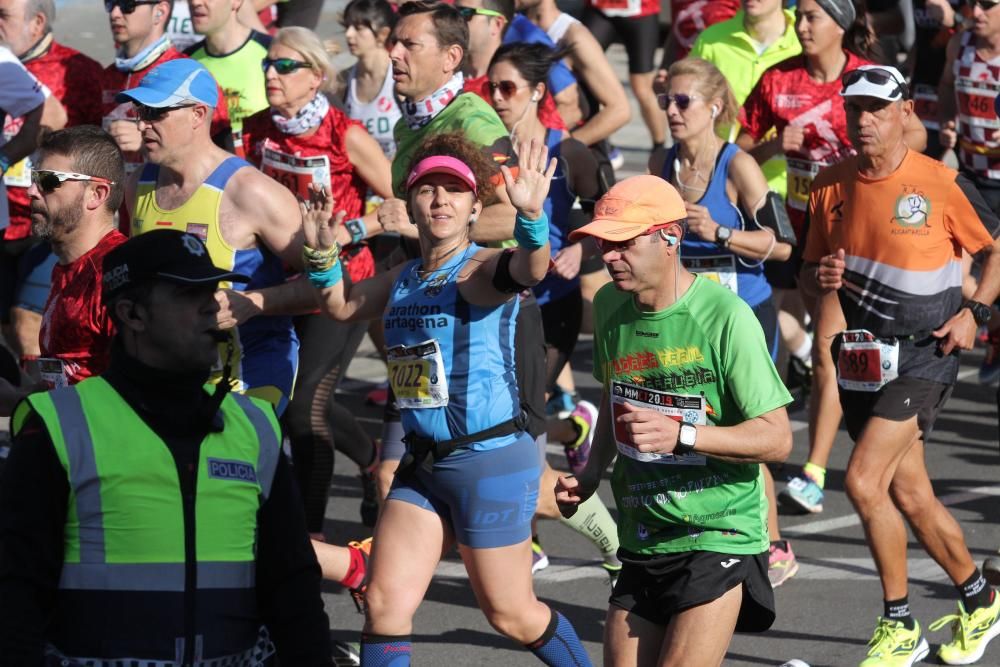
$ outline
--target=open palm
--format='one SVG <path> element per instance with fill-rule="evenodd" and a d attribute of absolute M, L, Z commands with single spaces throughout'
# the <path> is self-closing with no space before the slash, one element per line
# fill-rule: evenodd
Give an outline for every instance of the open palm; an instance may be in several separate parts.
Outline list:
<path fill-rule="evenodd" d="M 537 218 L 541 211 L 549 191 L 551 180 L 556 170 L 557 162 L 555 158 L 548 160 L 548 148 L 543 142 L 533 139 L 529 142 L 524 140 L 518 144 L 518 172 L 516 178 L 508 167 L 501 165 L 501 170 L 510 202 L 516 209 L 532 218 Z"/>

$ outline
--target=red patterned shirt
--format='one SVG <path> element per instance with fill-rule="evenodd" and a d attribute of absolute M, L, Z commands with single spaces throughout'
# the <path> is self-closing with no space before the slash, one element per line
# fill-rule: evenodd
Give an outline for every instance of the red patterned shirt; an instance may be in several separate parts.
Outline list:
<path fill-rule="evenodd" d="M 102 68 L 98 62 L 73 49 L 52 41 L 50 46 L 39 56 L 24 62 L 24 67 L 51 91 L 53 96 L 64 105 L 68 118 L 67 127 L 85 124 L 100 124 L 99 84 Z M 6 178 L 10 218 L 10 226 L 5 230 L 4 237 L 9 240 L 21 239 L 30 235 L 30 201 L 27 191 L 29 185 L 30 171 L 12 170 L 11 178 Z M 3 132 L 8 136 L 15 136 L 23 123 L 22 118 L 8 119 Z M 21 174 L 19 180 L 13 173 Z"/>
<path fill-rule="evenodd" d="M 360 122 L 351 119 L 342 111 L 332 106 L 315 132 L 307 136 L 285 134 L 273 123 L 269 107 L 243 120 L 242 132 L 243 146 L 247 160 L 281 183 L 298 196 L 306 196 L 307 188 L 318 171 L 325 170 L 329 177 L 330 191 L 334 199 L 337 212 L 345 211 L 345 220 L 359 217 L 363 214 L 367 185 L 351 164 L 345 142 L 348 129 L 352 127 L 364 128 Z M 352 281 L 356 282 L 374 276 L 374 260 L 368 247 L 363 243 L 345 247 L 345 266 Z"/>
<path fill-rule="evenodd" d="M 52 287 L 44 309 L 39 338 L 42 362 L 46 359 L 54 359 L 61 363 L 63 374 L 68 384 L 74 384 L 86 378 L 103 372 L 108 366 L 114 329 L 109 314 L 102 301 L 102 267 L 104 257 L 113 249 L 126 241 L 126 237 L 116 230 L 105 235 L 94 248 L 68 265 L 57 264 L 52 271 Z"/>
<path fill-rule="evenodd" d="M 673 20 L 671 29 L 676 42 L 678 52 L 675 59 L 682 59 L 687 56 L 701 32 L 710 26 L 732 18 L 740 10 L 740 0 L 671 0 L 671 8 Z"/>

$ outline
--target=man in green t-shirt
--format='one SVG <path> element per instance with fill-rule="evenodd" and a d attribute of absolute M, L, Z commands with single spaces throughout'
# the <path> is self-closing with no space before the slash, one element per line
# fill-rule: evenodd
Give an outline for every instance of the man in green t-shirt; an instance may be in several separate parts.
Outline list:
<path fill-rule="evenodd" d="M 618 453 L 611 482 L 619 512 L 620 557 L 624 567 L 611 596 L 604 637 L 606 661 L 636 664 L 639 654 L 658 653 L 657 664 L 721 664 L 734 631 L 764 631 L 774 622 L 774 598 L 767 576 L 767 507 L 759 463 L 783 460 L 791 451 L 792 439 L 785 406 L 792 401 L 773 365 L 758 321 L 743 300 L 717 283 L 686 271 L 678 255 L 686 214 L 683 200 L 673 187 L 659 177 L 644 175 L 620 181 L 597 204 L 593 220 L 570 237 L 595 236 L 613 280 L 595 296 L 594 373 L 604 389 L 591 457 L 581 475 L 560 478 L 556 499 L 567 514 L 597 490 L 601 474 Z"/>

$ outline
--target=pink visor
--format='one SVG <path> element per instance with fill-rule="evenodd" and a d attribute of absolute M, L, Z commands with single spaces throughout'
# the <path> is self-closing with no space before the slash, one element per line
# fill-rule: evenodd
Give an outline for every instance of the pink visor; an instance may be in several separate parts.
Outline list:
<path fill-rule="evenodd" d="M 411 171 L 407 180 L 406 186 L 408 190 L 420 179 L 430 174 L 443 173 L 454 175 L 467 184 L 475 195 L 478 196 L 478 190 L 475 176 L 471 169 L 463 162 L 456 158 L 448 156 L 433 156 L 421 160 Z"/>

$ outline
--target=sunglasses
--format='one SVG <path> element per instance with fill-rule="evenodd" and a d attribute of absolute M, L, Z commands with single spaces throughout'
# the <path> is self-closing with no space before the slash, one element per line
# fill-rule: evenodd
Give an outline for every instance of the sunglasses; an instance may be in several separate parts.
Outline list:
<path fill-rule="evenodd" d="M 31 180 L 34 185 L 40 189 L 43 193 L 48 194 L 59 188 L 61 184 L 67 181 L 91 181 L 110 185 L 114 185 L 115 183 L 104 178 L 71 172 L 65 172 L 54 170 L 47 170 L 33 169 L 31 172 Z"/>
<path fill-rule="evenodd" d="M 279 75 L 287 75 L 299 69 L 308 68 L 312 68 L 311 64 L 307 62 L 295 60 L 290 58 L 278 58 L 274 59 L 266 58 L 261 61 L 262 69 L 265 73 L 273 66 Z"/>
<path fill-rule="evenodd" d="M 978 5 L 982 9 L 985 11 L 988 11 L 1000 4 L 1000 0 L 966 0 L 966 4 L 970 7 L 973 8 Z"/>
<path fill-rule="evenodd" d="M 844 92 L 848 87 L 857 83 L 863 79 L 873 84 L 880 86 L 895 82 L 896 86 L 888 97 L 895 98 L 898 94 L 902 97 L 906 97 L 906 87 L 905 82 L 900 81 L 891 73 L 885 70 L 877 69 L 859 69 L 851 71 L 844 75 L 842 82 Z"/>
<path fill-rule="evenodd" d="M 621 253 L 636 246 L 638 239 L 645 237 L 651 237 L 650 244 L 665 239 L 659 232 L 667 227 L 667 225 L 661 226 L 656 226 L 644 233 L 630 239 L 623 241 L 613 241 L 594 237 L 600 252 L 604 254 L 612 251 Z"/>
<path fill-rule="evenodd" d="M 463 18 L 467 21 L 471 20 L 475 15 L 479 15 L 493 17 L 506 18 L 501 12 L 482 8 L 462 7 L 455 7 Z"/>
<path fill-rule="evenodd" d="M 663 110 L 667 110 L 672 102 L 674 103 L 680 111 L 686 111 L 690 106 L 692 102 L 701 98 L 696 95 L 679 94 L 675 95 L 665 94 L 658 94 L 657 99 L 659 107 Z"/>
<path fill-rule="evenodd" d="M 529 87 L 528 85 L 522 86 L 517 85 L 512 81 L 504 80 L 497 82 L 488 82 L 489 91 L 491 95 L 498 90 L 504 99 L 510 99 L 520 89 Z"/>
<path fill-rule="evenodd" d="M 131 14 L 141 5 L 153 5 L 157 4 L 162 0 L 105 0 L 104 5 L 107 13 L 111 13 L 117 5 L 123 14 Z"/>
<path fill-rule="evenodd" d="M 136 120 L 148 123 L 158 122 L 167 114 L 171 111 L 196 106 L 195 104 L 187 104 L 174 106 L 160 107 L 152 107 L 140 104 L 134 103 L 134 109 L 136 116 Z"/>

